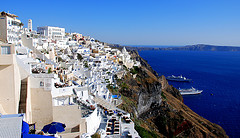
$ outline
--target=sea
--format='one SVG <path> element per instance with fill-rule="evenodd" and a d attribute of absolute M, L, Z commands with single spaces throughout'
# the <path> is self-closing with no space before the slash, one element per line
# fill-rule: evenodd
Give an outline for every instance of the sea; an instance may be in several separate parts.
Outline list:
<path fill-rule="evenodd" d="M 240 52 L 230 52 L 208 51 L 169 51 L 147 50 L 144 51 L 139 51 L 140 56 L 146 60 L 159 75 L 166 75 L 164 76 L 177 75 L 175 76 L 181 75 L 185 77 L 193 80 L 193 82 L 175 82 L 169 81 L 169 84 L 173 85 L 176 88 L 189 88 L 193 87 L 200 90 L 204 90 L 201 94 L 197 95 L 183 95 L 184 103 L 190 108 L 201 116 L 216 124 L 220 125 L 226 132 L 229 137 L 240 137 Z"/>

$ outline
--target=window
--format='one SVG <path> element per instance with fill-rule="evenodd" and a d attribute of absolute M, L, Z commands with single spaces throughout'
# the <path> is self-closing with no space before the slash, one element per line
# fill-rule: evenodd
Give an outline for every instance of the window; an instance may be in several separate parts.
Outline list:
<path fill-rule="evenodd" d="M 44 82 L 42 81 L 40 81 L 40 86 L 44 86 Z"/>
<path fill-rule="evenodd" d="M 11 54 L 10 51 L 10 46 L 1 46 L 1 54 Z"/>

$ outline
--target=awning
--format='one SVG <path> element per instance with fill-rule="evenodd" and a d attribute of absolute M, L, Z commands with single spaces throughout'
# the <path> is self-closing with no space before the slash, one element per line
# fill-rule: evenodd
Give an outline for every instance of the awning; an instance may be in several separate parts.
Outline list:
<path fill-rule="evenodd" d="M 40 135 L 32 134 L 22 134 L 22 138 L 51 138 L 52 137 L 53 138 L 53 136 Z"/>
<path fill-rule="evenodd" d="M 22 121 L 22 133 L 24 134 L 28 134 L 29 132 L 29 124 L 24 121 Z"/>

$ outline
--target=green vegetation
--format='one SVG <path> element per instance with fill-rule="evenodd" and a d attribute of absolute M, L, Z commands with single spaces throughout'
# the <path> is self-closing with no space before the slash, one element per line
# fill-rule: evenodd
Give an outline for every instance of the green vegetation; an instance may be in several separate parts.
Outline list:
<path fill-rule="evenodd" d="M 90 67 L 89 66 L 87 61 L 84 61 L 84 67 L 86 68 Z"/>
<path fill-rule="evenodd" d="M 136 79 L 138 82 L 142 82 L 141 78 L 138 74 L 136 78 Z"/>
<path fill-rule="evenodd" d="M 60 57 L 58 57 L 58 62 L 64 62 L 64 60 Z"/>
<path fill-rule="evenodd" d="M 114 95 L 118 95 L 119 93 L 118 88 L 117 87 L 113 87 L 112 84 L 109 84 L 106 86 L 109 91 Z"/>
<path fill-rule="evenodd" d="M 33 38 L 38 38 L 38 35 L 34 35 Z"/>
<path fill-rule="evenodd" d="M 166 126 L 167 124 L 167 116 L 169 116 L 169 114 L 167 112 L 165 116 L 159 116 L 158 120 L 158 124 L 159 122 L 161 126 Z"/>
<path fill-rule="evenodd" d="M 113 87 L 111 84 L 110 84 L 109 84 L 106 86 L 109 90 L 114 88 Z"/>
<path fill-rule="evenodd" d="M 128 89 L 129 87 L 124 81 L 121 85 L 121 89 Z"/>
<path fill-rule="evenodd" d="M 121 99 L 123 100 L 123 103 L 118 107 L 130 113 L 133 113 L 132 109 L 133 107 L 137 108 L 137 103 L 133 100 L 130 98 L 123 95 L 121 95 Z M 135 114 L 132 115 L 135 116 Z"/>
<path fill-rule="evenodd" d="M 139 134 L 141 138 L 156 138 L 159 136 L 153 132 L 151 132 L 138 125 L 135 125 L 135 128 L 136 130 Z"/>
<path fill-rule="evenodd" d="M 93 138 L 100 138 L 101 137 L 100 134 L 96 133 L 91 136 Z"/>
<path fill-rule="evenodd" d="M 123 66 L 126 71 L 128 71 L 128 69 L 124 64 Z"/>
<path fill-rule="evenodd" d="M 51 68 L 48 69 L 48 74 L 52 73 Z"/>
<path fill-rule="evenodd" d="M 121 84 L 122 80 L 123 81 L 120 77 L 120 80 L 115 73 L 114 79 L 117 81 L 118 86 L 120 84 Z"/>
<path fill-rule="evenodd" d="M 136 66 L 132 67 L 134 68 L 131 68 L 130 72 L 133 74 L 137 74 L 138 73 L 140 69 Z"/>
<path fill-rule="evenodd" d="M 21 22 L 20 25 L 19 23 L 20 28 L 25 25 Z"/>
<path fill-rule="evenodd" d="M 166 97 L 163 92 L 161 94 L 162 98 L 166 100 Z"/>
<path fill-rule="evenodd" d="M 95 39 L 95 42 L 100 42 L 100 41 Z"/>
<path fill-rule="evenodd" d="M 77 54 L 77 59 L 80 61 L 82 61 L 83 58 L 81 54 Z"/>

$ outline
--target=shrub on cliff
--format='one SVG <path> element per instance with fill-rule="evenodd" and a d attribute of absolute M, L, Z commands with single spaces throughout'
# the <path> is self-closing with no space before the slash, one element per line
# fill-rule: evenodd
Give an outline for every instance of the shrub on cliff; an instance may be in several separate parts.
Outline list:
<path fill-rule="evenodd" d="M 138 73 L 139 72 L 139 68 L 136 66 L 134 66 L 130 71 L 133 75 Z"/>
<path fill-rule="evenodd" d="M 159 136 L 157 135 L 156 134 L 145 129 L 144 128 L 137 125 L 135 125 L 135 128 L 138 133 L 139 133 L 140 137 L 145 138 L 156 138 Z"/>
<path fill-rule="evenodd" d="M 94 134 L 90 137 L 95 138 L 101 138 L 101 135 L 97 133 Z"/>

